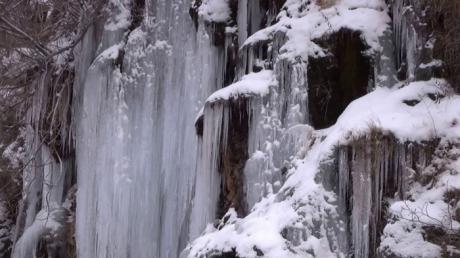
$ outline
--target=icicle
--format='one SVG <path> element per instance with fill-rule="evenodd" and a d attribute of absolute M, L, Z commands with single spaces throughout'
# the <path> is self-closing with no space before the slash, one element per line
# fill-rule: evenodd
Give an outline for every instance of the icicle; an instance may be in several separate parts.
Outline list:
<path fill-rule="evenodd" d="M 213 46 L 202 25 L 196 30 L 188 14 L 189 1 L 178 0 L 174 1 L 147 1 L 144 20 L 139 28 L 129 32 L 129 38 L 124 39 L 125 31 L 105 30 L 102 37 L 101 51 L 125 41 L 123 57 L 120 64 L 114 65 L 114 60 L 97 59 L 87 71 L 83 69 L 78 77 L 84 78 L 75 97 L 77 103 L 75 107 L 77 134 L 76 152 L 78 173 L 77 214 L 77 246 L 80 257 L 101 257 L 176 258 L 189 240 L 190 235 L 200 234 L 207 223 L 212 222 L 215 208 L 210 202 L 200 198 L 213 198 L 212 191 L 219 187 L 218 178 L 210 178 L 212 166 L 199 164 L 197 151 L 212 153 L 213 142 L 209 140 L 201 146 L 195 133 L 194 120 L 205 99 L 224 83 L 225 51 L 220 47 Z M 99 43 L 89 33 L 81 49 L 91 49 Z M 85 63 L 92 51 L 87 50 L 81 61 Z M 203 161 L 211 157 L 202 155 Z M 205 118 L 205 123 L 213 120 Z"/>
<path fill-rule="evenodd" d="M 211 107 L 207 105 L 204 111 L 204 129 L 200 152 L 200 161 L 197 169 L 198 173 L 195 179 L 195 188 L 200 190 L 195 192 L 191 217 L 192 225 L 191 223 L 190 237 L 194 238 L 200 235 L 205 228 L 207 223 L 212 222 L 216 219 L 216 213 L 217 205 L 220 189 L 220 175 L 218 169 L 220 158 L 221 141 L 225 145 L 225 139 L 228 132 L 228 117 L 224 117 L 224 108 L 223 104 L 217 103 Z"/>
<path fill-rule="evenodd" d="M 237 18 L 238 28 L 238 40 L 239 46 L 242 46 L 245 41 L 248 37 L 248 0 L 240 0 L 242 1 L 238 1 L 238 14 Z"/>

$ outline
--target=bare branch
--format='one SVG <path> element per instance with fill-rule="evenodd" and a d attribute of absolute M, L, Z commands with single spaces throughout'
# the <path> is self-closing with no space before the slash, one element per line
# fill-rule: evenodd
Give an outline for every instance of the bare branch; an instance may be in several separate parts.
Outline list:
<path fill-rule="evenodd" d="M 39 52 L 46 56 L 48 55 L 50 51 L 48 49 L 38 42 L 31 36 L 16 26 L 10 22 L 5 18 L 1 16 L 0 17 L 0 21 L 1 21 L 7 25 L 16 32 L 21 35 L 28 39 L 31 43 L 33 43 Z"/>

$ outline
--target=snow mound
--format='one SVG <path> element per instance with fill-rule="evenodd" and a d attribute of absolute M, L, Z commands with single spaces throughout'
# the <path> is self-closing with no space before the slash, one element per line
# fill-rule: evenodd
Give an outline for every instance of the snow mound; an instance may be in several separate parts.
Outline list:
<path fill-rule="evenodd" d="M 285 32 L 288 39 L 280 50 L 281 56 L 283 58 L 293 59 L 299 56 L 306 61 L 309 56 L 324 56 L 325 54 L 321 47 L 314 43 L 315 40 L 343 29 L 348 29 L 361 32 L 363 40 L 369 46 L 371 51 L 377 52 L 381 51 L 379 39 L 389 27 L 389 24 L 391 20 L 387 13 L 387 9 L 381 1 L 359 1 L 353 0 L 343 1 L 326 9 L 322 9 L 314 3 L 316 1 L 297 1 L 292 0 L 286 2 L 284 10 L 278 16 L 278 23 L 257 32 L 247 39 L 243 46 L 253 45 L 260 41 L 266 41 L 271 40 L 276 32 Z"/>
<path fill-rule="evenodd" d="M 230 18 L 231 11 L 229 5 L 229 0 L 204 0 L 200 6 L 198 10 L 198 12 L 199 16 L 203 18 L 205 21 L 211 22 L 222 23 L 227 22 Z"/>
<path fill-rule="evenodd" d="M 207 98 L 206 103 L 212 103 L 221 100 L 228 100 L 232 98 L 244 97 L 253 96 L 260 96 L 262 97 L 268 94 L 271 87 L 276 85 L 276 80 L 272 70 L 263 70 L 256 73 L 251 73 L 245 76 L 239 81 L 215 92 Z"/>
<path fill-rule="evenodd" d="M 460 127 L 457 125 L 460 117 L 460 97 L 456 95 L 454 96 L 445 96 L 449 94 L 446 81 L 441 79 L 432 79 L 429 81 L 423 81 L 413 82 L 407 85 L 397 85 L 391 89 L 387 88 L 378 88 L 365 96 L 356 100 L 350 104 L 339 118 L 336 124 L 328 133 L 334 135 L 339 135 L 345 140 L 352 138 L 357 138 L 366 134 L 369 129 L 373 127 L 393 133 L 400 141 L 419 141 L 442 137 L 453 139 L 460 137 Z M 348 135 L 340 134 L 345 131 Z"/>

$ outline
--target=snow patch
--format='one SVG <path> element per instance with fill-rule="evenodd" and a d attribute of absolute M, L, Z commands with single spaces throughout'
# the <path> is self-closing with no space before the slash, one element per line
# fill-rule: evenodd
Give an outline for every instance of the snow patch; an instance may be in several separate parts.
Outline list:
<path fill-rule="evenodd" d="M 227 22 L 230 18 L 231 11 L 229 5 L 229 0 L 204 0 L 198 10 L 198 14 L 206 21 L 211 22 L 222 23 Z"/>
<path fill-rule="evenodd" d="M 221 100 L 228 100 L 232 98 L 244 97 L 251 96 L 260 96 L 262 97 L 268 94 L 271 87 L 276 85 L 276 80 L 272 70 L 263 70 L 256 73 L 252 73 L 244 76 L 241 80 L 217 91 L 207 98 L 206 102 L 209 103 L 215 102 Z"/>
<path fill-rule="evenodd" d="M 281 56 L 286 58 L 293 59 L 299 56 L 306 60 L 311 56 L 322 56 L 326 54 L 313 40 L 318 39 L 331 34 L 345 28 L 361 32 L 363 39 L 373 52 L 377 52 L 381 51 L 379 39 L 389 27 L 389 24 L 391 20 L 387 13 L 384 3 L 377 1 L 342 1 L 338 4 L 326 9 L 321 9 L 313 3 L 304 8 L 301 6 L 308 5 L 302 1 L 288 1 L 285 5 L 286 11 L 283 11 L 279 14 L 277 23 L 271 26 L 257 32 L 247 39 L 243 46 L 253 45 L 260 41 L 266 41 L 272 39 L 275 33 L 279 31 L 286 33 L 288 40 L 280 50 Z"/>

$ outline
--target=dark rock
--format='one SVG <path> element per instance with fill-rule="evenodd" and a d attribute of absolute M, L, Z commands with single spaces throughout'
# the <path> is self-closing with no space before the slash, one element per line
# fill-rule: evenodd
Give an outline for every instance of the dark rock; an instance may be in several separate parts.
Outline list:
<path fill-rule="evenodd" d="M 407 79 L 407 66 L 406 62 L 402 62 L 400 66 L 397 71 L 397 78 L 399 81 L 403 81 Z"/>
<path fill-rule="evenodd" d="M 229 208 L 234 208 L 239 216 L 243 216 L 247 214 L 247 205 L 245 201 L 244 186 L 244 178 L 243 171 L 245 163 L 249 157 L 248 150 L 248 139 L 250 116 L 247 107 L 247 103 L 248 99 L 244 98 L 232 99 L 227 102 L 215 103 L 219 105 L 225 105 L 225 108 L 228 109 L 230 118 L 226 143 L 221 144 L 219 170 L 222 175 L 221 190 L 217 217 L 220 218 L 227 212 Z"/>
<path fill-rule="evenodd" d="M 257 246 L 253 246 L 253 250 L 255 251 L 257 256 L 261 257 L 264 256 L 263 250 L 262 252 Z"/>
<path fill-rule="evenodd" d="M 131 25 L 130 23 L 129 31 L 131 31 L 140 26 L 144 18 L 145 2 L 145 0 L 135 0 L 131 2 Z"/>
<path fill-rule="evenodd" d="M 415 106 L 420 103 L 420 100 L 404 100 L 403 103 L 409 106 Z"/>
<path fill-rule="evenodd" d="M 198 9 L 201 5 L 202 4 L 202 0 L 195 0 L 189 10 L 189 14 L 192 19 L 196 30 L 198 30 L 199 21 Z"/>
<path fill-rule="evenodd" d="M 202 115 L 196 120 L 195 124 L 196 134 L 199 136 L 203 136 L 204 124 L 204 115 Z"/>
<path fill-rule="evenodd" d="M 444 96 L 444 95 L 436 93 L 429 93 L 427 94 L 428 98 L 429 98 L 433 101 L 438 101 L 446 96 Z"/>
<path fill-rule="evenodd" d="M 373 78 L 373 71 L 370 57 L 365 56 L 363 53 L 368 47 L 363 43 L 360 37 L 360 33 L 346 29 L 343 29 L 327 37 L 316 41 L 317 44 L 328 50 L 329 55 L 321 58 L 312 58 L 309 62 L 308 74 L 309 96 L 308 102 L 312 125 L 317 129 L 325 128 L 333 125 L 349 103 L 367 93 L 369 83 Z"/>
<path fill-rule="evenodd" d="M 238 257 L 235 251 L 231 251 L 233 252 L 228 252 L 216 255 L 212 255 L 208 258 L 241 258 L 239 257 Z"/>

